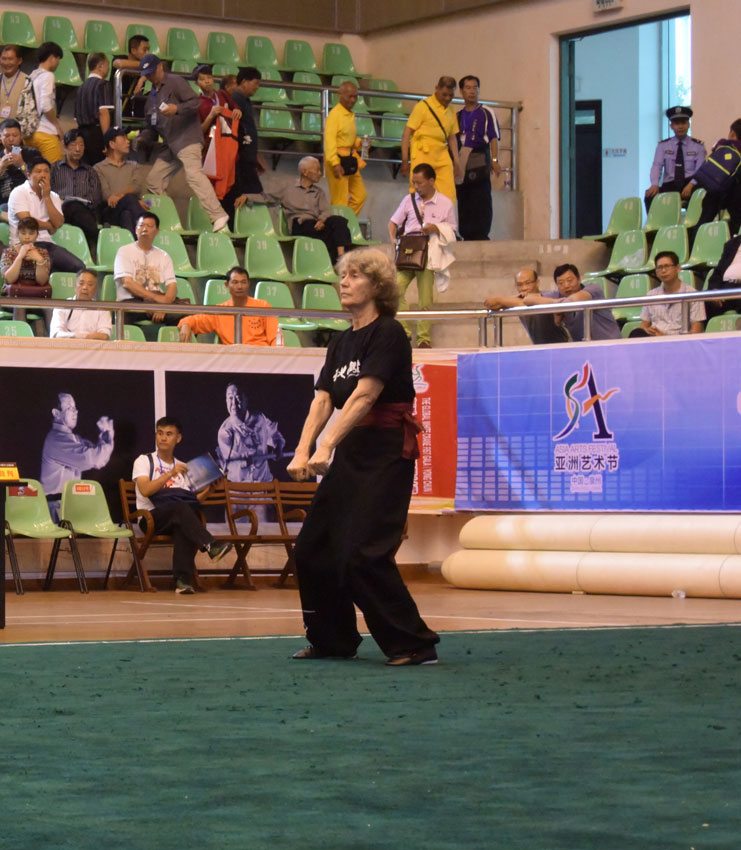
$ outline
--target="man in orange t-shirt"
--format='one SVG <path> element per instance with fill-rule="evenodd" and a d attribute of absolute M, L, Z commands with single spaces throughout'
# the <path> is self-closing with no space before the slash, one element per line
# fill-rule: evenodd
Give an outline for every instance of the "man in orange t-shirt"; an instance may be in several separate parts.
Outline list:
<path fill-rule="evenodd" d="M 234 345 L 234 319 L 232 315 L 196 314 L 183 317 L 178 324 L 181 342 L 189 342 L 191 334 L 216 333 L 222 345 Z M 242 344 L 258 346 L 276 346 L 278 317 L 242 316 Z M 246 269 L 236 266 L 228 271 L 226 285 L 232 298 L 218 305 L 255 308 L 272 306 L 266 301 L 249 297 L 250 282 Z"/>

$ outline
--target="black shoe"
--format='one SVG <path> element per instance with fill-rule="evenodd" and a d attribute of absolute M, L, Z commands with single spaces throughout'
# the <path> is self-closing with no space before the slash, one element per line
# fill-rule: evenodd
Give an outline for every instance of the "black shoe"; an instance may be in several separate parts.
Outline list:
<path fill-rule="evenodd" d="M 398 667 L 405 666 L 411 666 L 430 665 L 438 663 L 438 657 L 437 652 L 434 646 L 425 647 L 402 656 L 391 657 L 385 662 L 386 666 Z"/>
<path fill-rule="evenodd" d="M 181 579 L 177 579 L 175 593 L 181 595 L 192 595 L 196 592 L 191 584 L 188 583 Z"/>
<path fill-rule="evenodd" d="M 212 561 L 217 562 L 223 558 L 233 547 L 232 543 L 221 541 L 213 541 L 206 549 L 207 552 Z"/>
<path fill-rule="evenodd" d="M 356 653 L 349 655 L 327 653 L 320 650 L 313 646 L 309 645 L 295 652 L 291 657 L 292 659 L 303 660 L 357 660 L 358 657 Z"/>

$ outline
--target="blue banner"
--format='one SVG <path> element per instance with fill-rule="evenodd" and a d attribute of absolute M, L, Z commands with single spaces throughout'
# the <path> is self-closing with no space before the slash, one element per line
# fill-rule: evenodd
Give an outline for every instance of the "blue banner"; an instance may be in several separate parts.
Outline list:
<path fill-rule="evenodd" d="M 458 374 L 458 451 L 455 507 L 474 510 L 741 511 L 741 337 L 706 336 L 658 341 L 651 340 L 496 351 L 460 356 Z"/>

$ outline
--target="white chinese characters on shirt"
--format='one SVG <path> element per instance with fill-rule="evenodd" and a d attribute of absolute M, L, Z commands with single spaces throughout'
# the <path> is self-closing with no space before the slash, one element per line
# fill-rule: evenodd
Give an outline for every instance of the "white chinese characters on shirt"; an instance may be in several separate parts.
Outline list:
<path fill-rule="evenodd" d="M 336 369 L 333 375 L 333 382 L 337 382 L 339 380 L 345 380 L 354 377 L 359 377 L 360 373 L 360 360 L 351 360 L 350 362 Z"/>

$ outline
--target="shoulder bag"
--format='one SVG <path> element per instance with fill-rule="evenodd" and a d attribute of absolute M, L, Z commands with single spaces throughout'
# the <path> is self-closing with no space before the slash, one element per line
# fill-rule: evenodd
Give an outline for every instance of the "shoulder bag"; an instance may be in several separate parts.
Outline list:
<path fill-rule="evenodd" d="M 395 258 L 396 267 L 400 270 L 419 271 L 425 270 L 427 266 L 429 236 L 424 233 L 418 233 L 406 234 L 402 232 L 397 239 Z M 416 202 L 415 194 L 411 193 L 412 204 L 421 227 L 424 223 Z"/>

